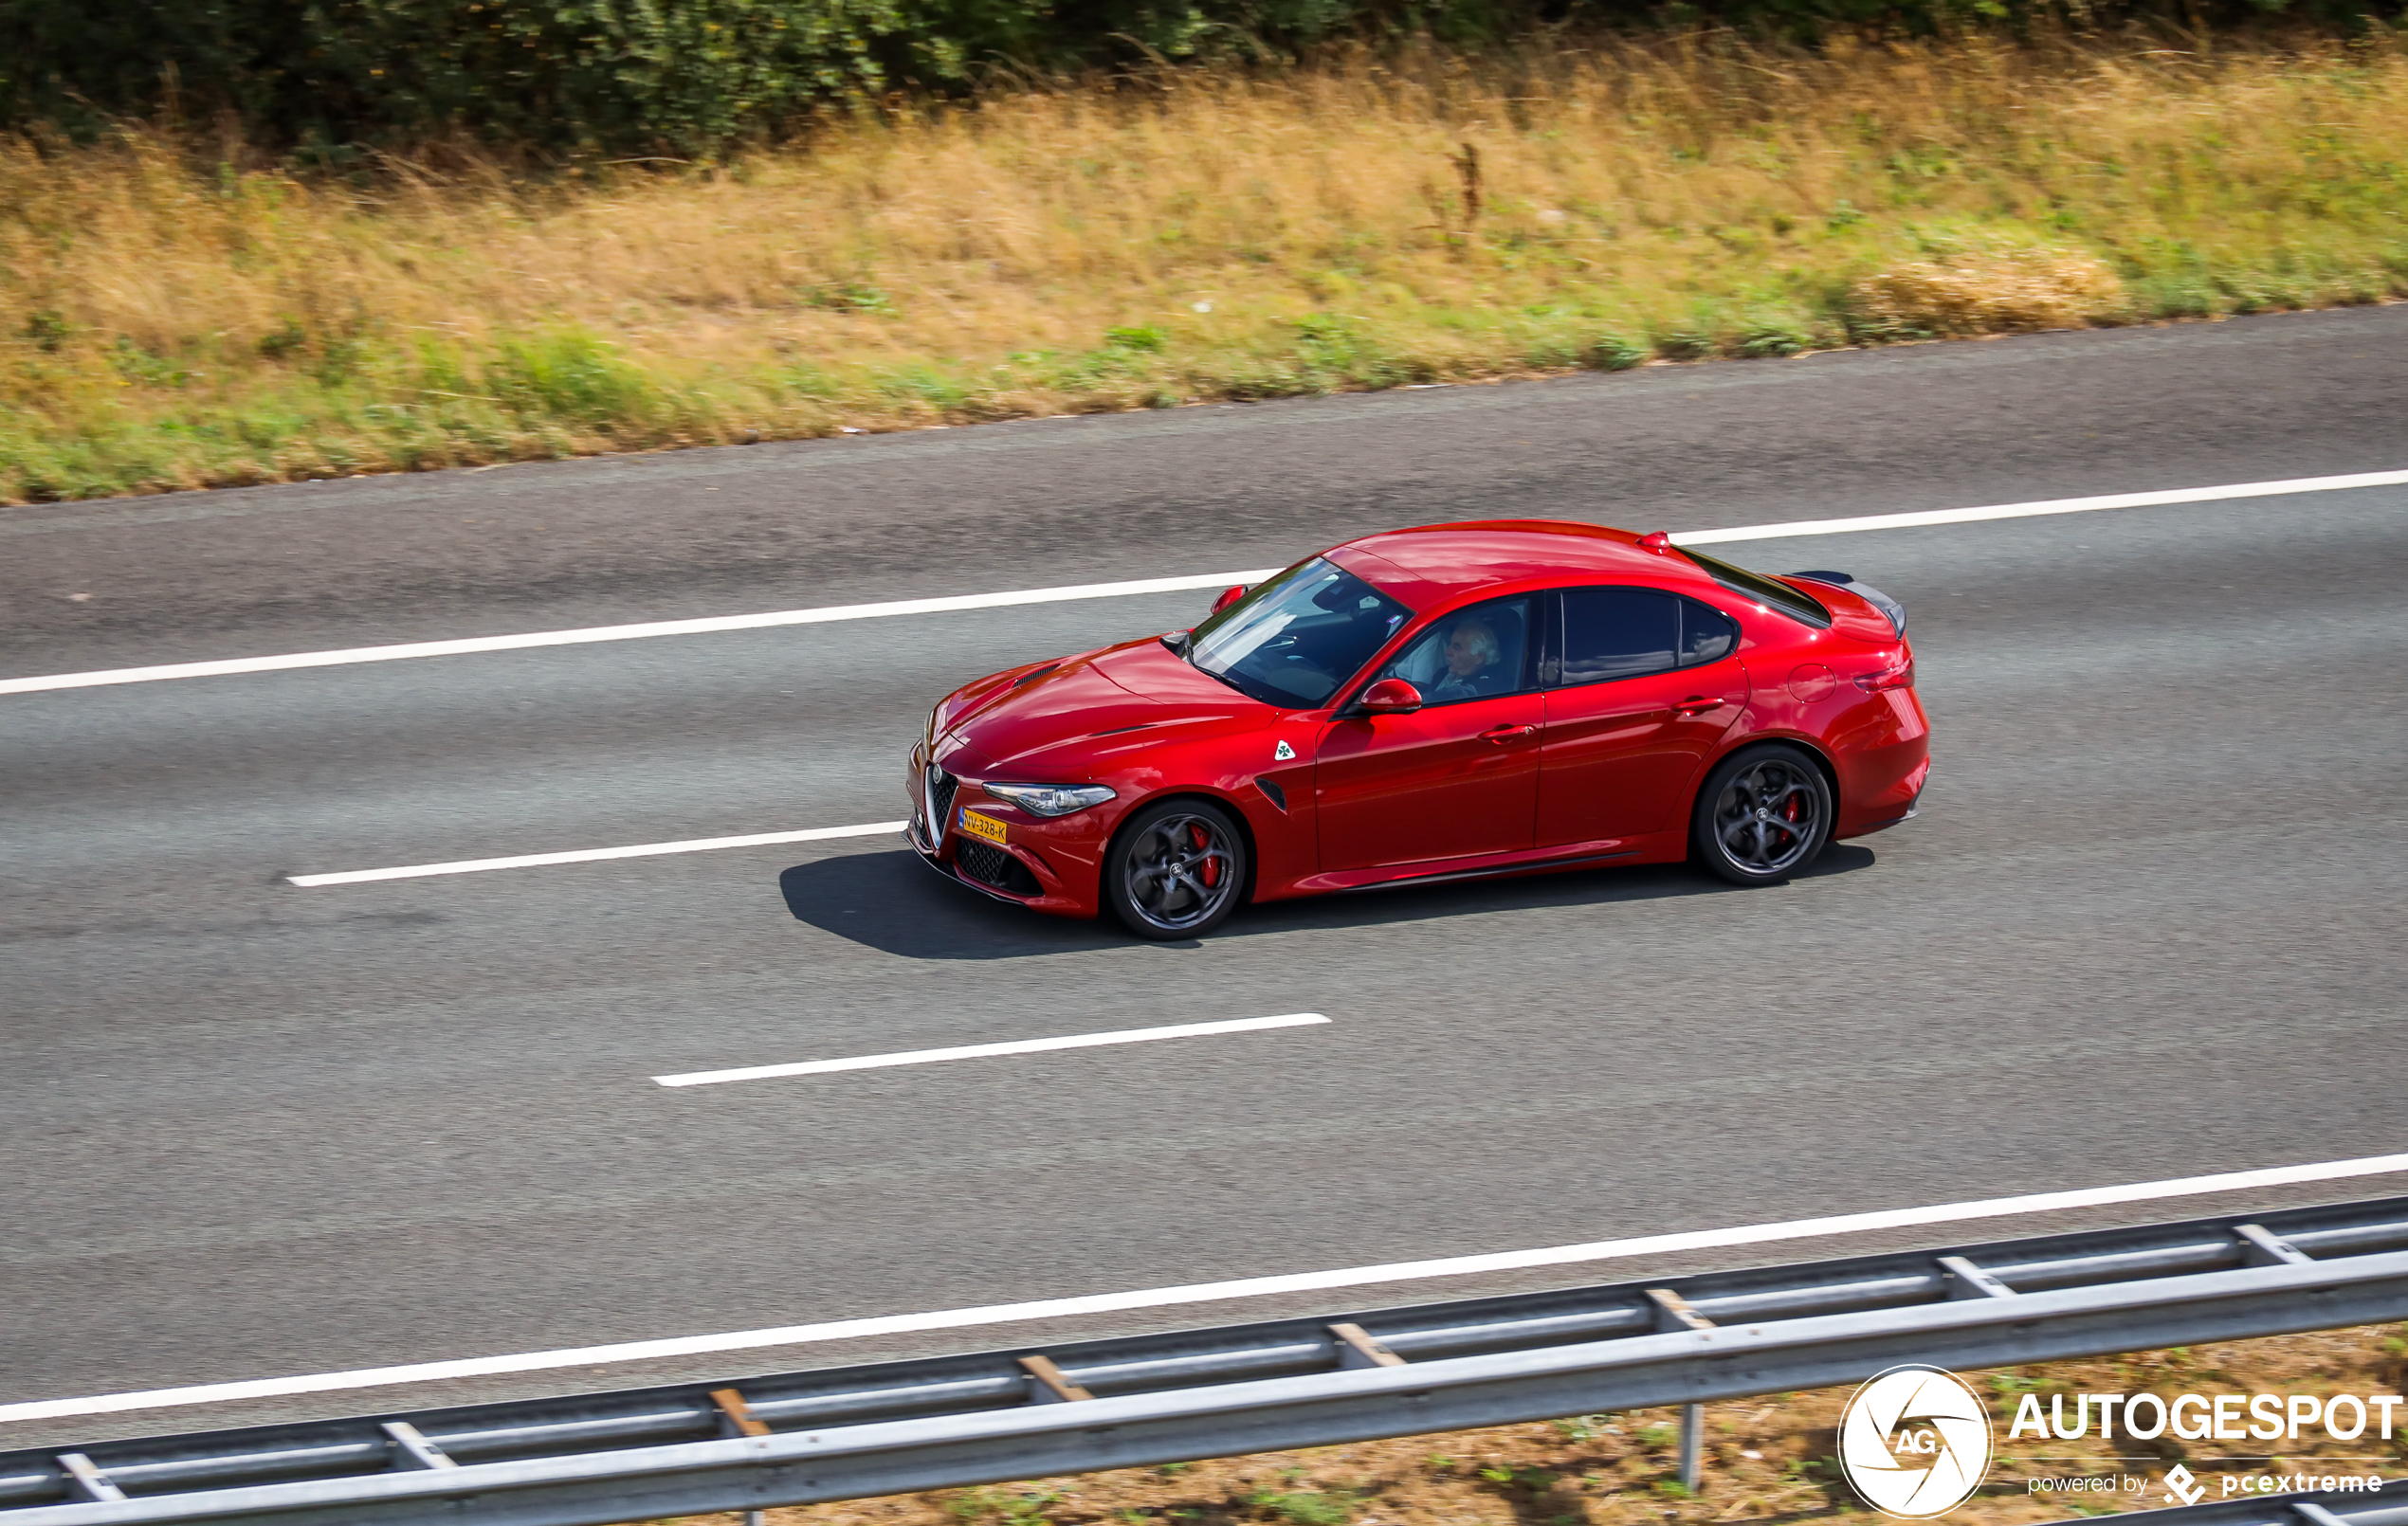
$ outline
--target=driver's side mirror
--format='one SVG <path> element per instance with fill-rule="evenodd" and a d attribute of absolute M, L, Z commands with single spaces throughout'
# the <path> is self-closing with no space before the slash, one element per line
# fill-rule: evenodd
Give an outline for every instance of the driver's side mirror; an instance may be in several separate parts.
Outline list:
<path fill-rule="evenodd" d="M 1217 614 L 1243 598 L 1248 590 L 1244 585 L 1238 585 L 1225 590 L 1215 600 L 1212 608 L 1211 613 Z"/>
<path fill-rule="evenodd" d="M 1424 702 L 1421 694 L 1411 682 L 1398 678 L 1386 678 L 1378 681 L 1364 691 L 1358 704 L 1359 711 L 1368 715 L 1405 714 L 1419 710 Z"/>

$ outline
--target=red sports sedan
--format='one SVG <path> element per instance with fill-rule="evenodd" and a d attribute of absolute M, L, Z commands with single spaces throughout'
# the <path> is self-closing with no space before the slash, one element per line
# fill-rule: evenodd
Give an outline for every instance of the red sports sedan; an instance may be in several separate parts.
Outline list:
<path fill-rule="evenodd" d="M 1761 576 L 1651 536 L 1568 521 L 1464 522 L 1375 535 L 1320 553 L 1250 590 L 1231 589 L 1201 626 L 980 678 L 939 702 L 909 759 L 912 846 L 939 871 L 987 895 L 1061 916 L 1112 915 L 1144 938 L 1187 938 L 1209 932 L 1242 903 L 1381 885 L 1691 858 L 1742 885 L 1777 881 L 1810 863 L 1830 840 L 1875 832 L 1913 816 L 1927 775 L 1927 730 L 1899 605 L 1842 572 Z"/>

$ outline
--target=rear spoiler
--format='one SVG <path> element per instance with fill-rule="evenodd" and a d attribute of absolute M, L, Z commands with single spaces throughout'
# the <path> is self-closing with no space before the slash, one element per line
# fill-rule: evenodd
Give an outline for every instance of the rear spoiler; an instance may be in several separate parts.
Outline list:
<path fill-rule="evenodd" d="M 1807 571 L 1784 574 L 1787 578 L 1818 582 L 1844 590 L 1865 600 L 1882 612 L 1888 620 L 1898 637 L 1904 640 L 1906 627 L 1906 611 L 1900 602 L 1846 572 L 1824 571 Z"/>

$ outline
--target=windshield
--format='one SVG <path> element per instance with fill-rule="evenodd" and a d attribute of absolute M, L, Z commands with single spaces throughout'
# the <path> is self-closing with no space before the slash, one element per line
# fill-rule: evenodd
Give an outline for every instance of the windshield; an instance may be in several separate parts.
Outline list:
<path fill-rule="evenodd" d="M 1399 629 L 1411 611 L 1325 559 L 1314 558 L 1258 587 L 1246 598 L 1198 626 L 1190 639 L 1189 659 L 1196 666 L 1267 703 L 1308 709 L 1324 703 Z"/>

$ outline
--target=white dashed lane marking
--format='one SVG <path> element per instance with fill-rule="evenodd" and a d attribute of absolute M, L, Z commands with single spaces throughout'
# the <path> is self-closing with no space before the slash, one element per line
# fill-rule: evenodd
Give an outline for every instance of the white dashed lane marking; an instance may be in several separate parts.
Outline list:
<path fill-rule="evenodd" d="M 1331 1020 L 1319 1013 L 1300 1013 L 966 1045 L 848 1058 L 812 1061 L 664 1076 L 651 1078 L 662 1087 L 684 1087 L 754 1080 L 794 1077 L 1166 1040 L 1326 1024 Z"/>

